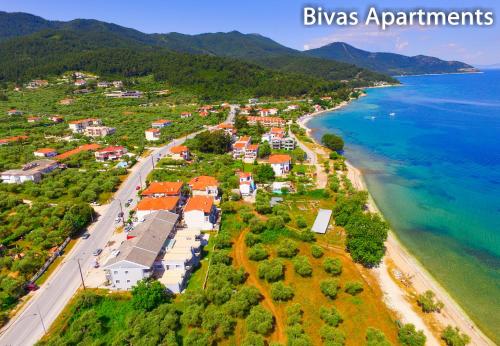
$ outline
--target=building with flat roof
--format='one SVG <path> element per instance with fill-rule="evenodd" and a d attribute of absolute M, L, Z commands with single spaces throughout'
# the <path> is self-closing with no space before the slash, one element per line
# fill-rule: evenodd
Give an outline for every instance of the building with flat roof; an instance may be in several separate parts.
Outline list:
<path fill-rule="evenodd" d="M 5 171 L 1 173 L 2 182 L 7 183 L 17 183 L 15 184 L 23 183 L 27 181 L 39 182 L 44 174 L 50 173 L 54 170 L 59 167 L 59 163 L 57 161 L 48 159 L 41 159 L 30 162 L 26 164 L 20 169 L 14 169 Z"/>
<path fill-rule="evenodd" d="M 329 223 L 332 215 L 332 210 L 320 209 L 314 223 L 311 229 L 313 232 L 321 234 L 325 234 L 328 228 Z"/>

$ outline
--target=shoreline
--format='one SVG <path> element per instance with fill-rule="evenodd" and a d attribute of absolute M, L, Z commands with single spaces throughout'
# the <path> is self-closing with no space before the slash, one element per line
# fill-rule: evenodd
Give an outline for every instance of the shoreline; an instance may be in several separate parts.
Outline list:
<path fill-rule="evenodd" d="M 379 267 L 372 270 L 384 294 L 384 302 L 403 322 L 414 324 L 417 329 L 422 329 L 427 337 L 427 345 L 440 345 L 439 331 L 449 325 L 459 327 L 461 331 L 470 336 L 472 345 L 495 345 L 492 341 L 482 332 L 461 307 L 425 268 L 399 240 L 394 230 L 390 229 L 386 242 L 386 253 L 383 261 Z M 425 314 L 425 317 L 415 304 L 415 295 L 426 291 L 431 290 L 436 294 L 436 298 L 444 303 L 444 307 L 440 313 Z M 368 210 L 377 213 L 383 218 L 384 217 L 367 188 L 361 171 L 346 160 L 347 170 L 347 175 L 356 189 L 368 191 Z M 306 135 L 316 144 L 323 147 L 312 135 L 313 129 L 307 126 L 308 122 L 315 117 L 344 108 L 356 99 L 352 99 L 348 102 L 344 102 L 330 109 L 305 115 L 297 120 L 298 125 L 306 130 Z M 407 279 L 410 284 L 404 285 L 403 281 Z M 360 97 L 366 96 L 365 92 Z"/>

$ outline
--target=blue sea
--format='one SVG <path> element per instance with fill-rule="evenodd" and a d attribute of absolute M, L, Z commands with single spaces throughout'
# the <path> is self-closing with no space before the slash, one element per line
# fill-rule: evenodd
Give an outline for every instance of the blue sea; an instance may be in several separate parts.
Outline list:
<path fill-rule="evenodd" d="M 340 110 L 312 119 L 308 125 L 318 140 L 326 131 L 340 134 L 346 141 L 345 156 L 362 171 L 370 193 L 400 240 L 429 271 L 440 282 L 487 335 L 500 345 L 500 71 L 491 70 L 484 73 L 401 77 L 402 86 L 367 90 L 367 95 Z"/>

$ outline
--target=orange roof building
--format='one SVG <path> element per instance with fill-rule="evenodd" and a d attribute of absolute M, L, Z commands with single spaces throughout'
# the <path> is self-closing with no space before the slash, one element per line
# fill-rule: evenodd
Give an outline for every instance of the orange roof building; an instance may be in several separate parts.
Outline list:
<path fill-rule="evenodd" d="M 171 211 L 175 211 L 179 203 L 180 198 L 177 196 L 168 196 L 166 197 L 160 197 L 156 198 L 150 197 L 146 197 L 139 201 L 136 207 L 136 211 L 157 211 L 162 210 Z"/>
<path fill-rule="evenodd" d="M 269 163 L 272 164 L 278 164 L 282 163 L 291 162 L 292 159 L 290 155 L 284 154 L 273 154 L 275 155 L 270 155 L 269 159 Z"/>
<path fill-rule="evenodd" d="M 188 201 L 184 209 L 184 213 L 195 210 L 200 210 L 204 212 L 205 214 L 209 214 L 212 210 L 214 203 L 213 198 L 212 198 L 208 196 L 192 196 Z"/>
<path fill-rule="evenodd" d="M 214 177 L 208 176 L 201 176 L 193 178 L 189 181 L 189 185 L 191 188 L 193 195 L 198 195 L 209 196 L 214 198 L 218 198 L 219 191 L 218 190 L 219 182 Z"/>
<path fill-rule="evenodd" d="M 140 194 L 143 196 L 155 197 L 176 196 L 180 196 L 184 182 L 153 182 Z"/>
<path fill-rule="evenodd" d="M 82 145 L 74 149 L 68 151 L 56 156 L 55 157 L 56 160 L 63 160 L 68 158 L 81 152 L 90 151 L 94 151 L 98 150 L 101 146 L 99 144 L 91 143 L 93 144 L 88 144 Z"/>
<path fill-rule="evenodd" d="M 0 140 L 0 145 L 4 145 L 13 142 L 20 142 L 24 140 L 28 139 L 28 136 L 12 136 L 14 137 L 9 137 L 1 139 Z"/>
<path fill-rule="evenodd" d="M 41 148 L 34 151 L 34 155 L 38 157 L 52 157 L 57 155 L 57 151 L 55 149 L 51 148 Z"/>

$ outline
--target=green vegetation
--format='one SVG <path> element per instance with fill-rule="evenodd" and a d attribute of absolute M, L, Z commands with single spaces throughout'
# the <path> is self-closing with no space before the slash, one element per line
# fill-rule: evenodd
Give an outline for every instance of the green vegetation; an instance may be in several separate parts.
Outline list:
<path fill-rule="evenodd" d="M 334 134 L 324 134 L 321 139 L 321 143 L 328 148 L 334 151 L 339 152 L 337 151 L 342 151 L 344 147 L 344 142 L 342 138 L 341 137 Z"/>
<path fill-rule="evenodd" d="M 197 150 L 206 153 L 223 154 L 229 151 L 231 147 L 231 139 L 229 135 L 224 132 L 223 130 L 211 132 L 209 131 L 205 131 L 196 135 L 193 140 L 188 143 L 190 143 L 189 148 L 192 150 Z"/>
<path fill-rule="evenodd" d="M 346 282 L 345 285 L 344 289 L 346 293 L 347 293 L 354 296 L 362 292 L 363 290 L 363 284 L 359 282 L 355 281 L 349 281 L 351 282 Z"/>
<path fill-rule="evenodd" d="M 275 259 L 265 260 L 260 263 L 258 268 L 258 272 L 259 278 L 264 279 L 269 282 L 274 282 L 283 279 L 284 275 L 284 267 L 282 261 Z"/>
<path fill-rule="evenodd" d="M 169 296 L 166 291 L 164 286 L 159 282 L 155 280 L 143 280 L 133 287 L 132 292 L 132 304 L 136 309 L 141 310 L 150 311 L 154 309 L 160 305 L 169 301 Z"/>
<path fill-rule="evenodd" d="M 438 301 L 435 297 L 435 293 L 432 291 L 428 290 L 422 294 L 418 295 L 417 300 L 417 304 L 421 307 L 423 312 L 427 313 L 434 312 L 440 312 L 444 305 L 441 301 Z"/>
<path fill-rule="evenodd" d="M 319 314 L 321 319 L 322 320 L 328 325 L 332 327 L 336 327 L 343 321 L 342 317 L 336 308 L 332 307 L 331 309 L 322 306 L 319 310 Z"/>
<path fill-rule="evenodd" d="M 316 245 L 312 244 L 314 245 L 311 245 L 311 253 L 314 258 L 321 258 L 323 256 L 324 252 L 322 248 L 320 246 Z"/>
<path fill-rule="evenodd" d="M 443 331 L 441 335 L 441 339 L 445 342 L 447 346 L 464 346 L 470 343 L 470 338 L 467 334 L 462 333 L 458 327 L 453 328 L 452 326 L 447 326 Z"/>
<path fill-rule="evenodd" d="M 323 341 L 325 345 L 340 346 L 344 345 L 345 343 L 345 335 L 343 332 L 336 328 L 332 327 L 328 325 L 323 325 L 320 330 L 320 334 Z"/>
<path fill-rule="evenodd" d="M 366 338 L 366 346 L 391 346 L 392 344 L 388 341 L 386 337 L 380 330 L 371 327 L 367 329 Z"/>
<path fill-rule="evenodd" d="M 341 274 L 342 270 L 342 262 L 337 258 L 332 258 L 330 257 L 325 259 L 323 262 L 323 269 L 328 273 L 332 275 L 337 276 Z"/>
<path fill-rule="evenodd" d="M 265 247 L 260 244 L 256 244 L 256 245 L 249 249 L 248 250 L 247 255 L 248 253 L 248 258 L 253 261 L 261 261 L 267 259 L 269 256 L 269 254 Z"/>
<path fill-rule="evenodd" d="M 284 239 L 278 244 L 277 253 L 279 257 L 287 258 L 291 258 L 295 256 L 296 256 L 299 251 L 299 250 L 296 243 L 292 240 L 288 239 Z"/>
<path fill-rule="evenodd" d="M 400 343 L 404 346 L 425 346 L 426 338 L 423 331 L 417 331 L 413 324 L 404 324 L 400 329 L 398 333 L 398 339 Z"/>
<path fill-rule="evenodd" d="M 296 273 L 303 277 L 308 277 L 312 275 L 313 269 L 311 264 L 309 261 L 307 256 L 298 256 L 294 258 L 292 262 L 293 262 L 294 269 Z"/>
<path fill-rule="evenodd" d="M 340 289 L 339 281 L 336 279 L 327 279 L 320 282 L 320 289 L 322 293 L 326 296 L 331 299 L 335 299 L 338 293 L 339 287 Z"/>
<path fill-rule="evenodd" d="M 272 330 L 274 326 L 274 319 L 272 314 L 267 310 L 260 306 L 255 306 L 250 312 L 246 320 L 246 324 L 249 331 L 263 335 L 269 334 Z"/>
<path fill-rule="evenodd" d="M 289 286 L 284 284 L 281 280 L 272 284 L 270 290 L 272 299 L 276 301 L 287 301 L 293 298 L 294 294 L 293 288 Z"/>

